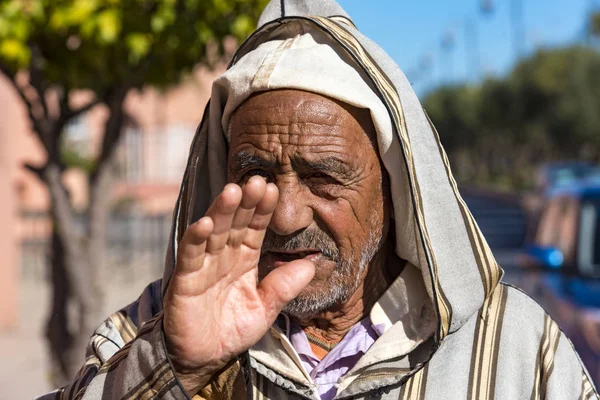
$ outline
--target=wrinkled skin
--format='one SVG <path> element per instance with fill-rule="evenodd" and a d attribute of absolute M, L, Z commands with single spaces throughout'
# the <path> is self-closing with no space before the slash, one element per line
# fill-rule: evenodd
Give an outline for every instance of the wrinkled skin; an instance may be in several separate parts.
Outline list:
<path fill-rule="evenodd" d="M 368 113 L 316 94 L 293 90 L 280 90 L 261 93 L 251 97 L 236 110 L 230 121 L 230 150 L 228 162 L 228 184 L 203 217 L 188 228 L 180 244 L 176 267 L 164 301 L 164 329 L 169 355 L 185 388 L 192 394 L 205 385 L 212 374 L 260 340 L 284 307 L 302 326 L 323 329 L 322 334 L 338 340 L 360 319 L 391 281 L 382 272 L 389 246 L 381 240 L 388 234 L 389 207 L 381 185 L 385 180 L 377 153 L 370 139 L 374 131 Z M 361 269 L 361 258 L 368 258 Z"/>

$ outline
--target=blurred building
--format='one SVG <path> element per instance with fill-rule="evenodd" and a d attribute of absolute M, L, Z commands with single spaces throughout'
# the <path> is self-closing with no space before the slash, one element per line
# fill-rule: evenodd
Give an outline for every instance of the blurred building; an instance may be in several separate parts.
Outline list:
<path fill-rule="evenodd" d="M 190 144 L 209 97 L 212 81 L 225 67 L 212 71 L 200 67 L 179 86 L 165 91 L 149 88 L 138 92 L 132 91 L 126 99 L 126 109 L 130 117 L 119 145 L 116 164 L 114 168 L 116 182 L 113 188 L 113 206 L 134 209 L 141 215 L 170 216 L 177 195 L 187 159 Z M 25 162 L 41 165 L 45 158 L 44 151 L 29 126 L 26 110 L 8 81 L 0 76 L 0 214 L 2 237 L 0 241 L 0 290 L 3 294 L 3 300 L 0 304 L 0 328 L 16 324 L 16 311 L 19 282 L 25 259 L 32 256 L 24 243 L 38 243 L 44 246 L 50 234 L 48 215 L 49 196 L 44 186 L 37 178 L 22 167 Z M 99 106 L 71 122 L 66 128 L 64 138 L 69 148 L 86 157 L 92 157 L 101 144 L 103 123 L 108 111 Z M 74 169 L 66 172 L 65 183 L 76 208 L 85 209 L 87 202 L 87 179 L 84 172 Z"/>

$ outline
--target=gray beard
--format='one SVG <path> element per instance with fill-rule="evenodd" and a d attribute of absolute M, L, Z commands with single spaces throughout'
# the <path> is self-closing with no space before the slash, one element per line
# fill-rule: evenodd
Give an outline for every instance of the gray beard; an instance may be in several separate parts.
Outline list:
<path fill-rule="evenodd" d="M 328 285 L 324 291 L 310 295 L 306 295 L 302 293 L 284 307 L 283 312 L 293 317 L 300 318 L 309 318 L 318 314 L 334 306 L 345 303 L 356 291 L 362 282 L 360 278 L 375 255 L 381 248 L 383 241 L 381 226 L 372 230 L 369 234 L 367 243 L 360 256 L 358 268 L 354 268 L 351 260 L 355 258 L 352 254 L 350 260 L 342 259 L 337 263 L 338 265 L 328 280 Z"/>

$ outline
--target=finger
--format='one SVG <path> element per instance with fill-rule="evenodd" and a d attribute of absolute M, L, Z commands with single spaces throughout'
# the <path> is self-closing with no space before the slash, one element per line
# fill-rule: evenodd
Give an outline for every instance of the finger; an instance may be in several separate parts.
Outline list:
<path fill-rule="evenodd" d="M 243 194 L 241 202 L 239 207 L 235 213 L 232 223 L 229 235 L 228 244 L 235 247 L 240 245 L 246 233 L 248 225 L 251 221 L 255 211 L 255 207 L 259 204 L 263 197 L 264 197 L 267 185 L 263 177 L 253 175 L 242 189 Z"/>
<path fill-rule="evenodd" d="M 273 322 L 286 304 L 298 296 L 303 289 L 309 284 L 313 277 L 315 272 L 315 267 L 312 262 L 304 260 L 295 260 L 272 271 L 261 281 L 257 288 L 258 292 L 261 297 L 266 314 L 265 317 L 269 322 Z"/>
<path fill-rule="evenodd" d="M 182 273 L 189 273 L 199 270 L 202 266 L 207 240 L 213 231 L 214 225 L 211 217 L 204 217 L 188 227 L 178 247 L 176 271 Z"/>
<path fill-rule="evenodd" d="M 212 233 L 207 240 L 206 251 L 213 253 L 217 252 L 223 248 L 227 242 L 233 218 L 242 198 L 242 190 L 237 184 L 228 184 L 215 200 L 207 212 L 206 215 L 212 218 L 214 224 L 214 228 Z"/>
<path fill-rule="evenodd" d="M 204 217 L 188 227 L 178 247 L 177 254 L 177 261 L 173 275 L 169 284 L 168 297 L 175 295 L 184 296 L 194 296 L 202 294 L 209 285 L 213 284 L 206 277 L 202 270 L 204 266 L 205 256 L 205 250 L 208 238 L 212 232 L 214 225 L 211 217 Z"/>
<path fill-rule="evenodd" d="M 276 185 L 270 182 L 266 187 L 264 196 L 256 206 L 252 219 L 248 225 L 248 229 L 242 244 L 257 250 L 261 248 L 267 228 L 269 224 L 278 202 L 279 193 Z"/>

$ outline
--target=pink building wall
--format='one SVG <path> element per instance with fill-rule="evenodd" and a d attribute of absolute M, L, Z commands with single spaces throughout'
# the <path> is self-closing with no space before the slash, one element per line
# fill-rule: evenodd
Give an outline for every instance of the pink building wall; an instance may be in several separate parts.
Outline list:
<path fill-rule="evenodd" d="M 17 304 L 20 270 L 19 248 L 20 244 L 20 213 L 24 211 L 44 211 L 48 209 L 49 198 L 46 189 L 33 175 L 21 167 L 23 163 L 43 164 L 45 155 L 36 137 L 30 130 L 26 112 L 19 98 L 7 81 L 0 75 L 0 165 L 0 291 L 3 295 L 3 300 L 0 304 L 0 328 L 14 326 L 17 322 Z M 126 108 L 137 124 L 137 128 L 144 139 L 151 133 L 156 137 L 167 135 L 171 126 L 181 126 L 193 132 L 200 120 L 209 97 L 213 79 L 224 70 L 224 65 L 213 72 L 200 67 L 179 86 L 163 92 L 150 87 L 138 92 L 132 91 L 126 98 Z M 135 182 L 120 181 L 115 184 L 113 195 L 115 199 L 126 197 L 134 199 L 143 210 L 152 213 L 163 213 L 171 211 L 177 196 L 182 171 L 169 174 L 170 180 L 141 179 Z M 91 152 L 99 148 L 103 124 L 108 111 L 101 107 L 96 107 L 84 116 L 83 125 L 89 133 Z M 65 175 L 65 183 L 71 194 L 75 207 L 84 208 L 87 202 L 86 176 L 80 171 L 70 170 Z M 149 172 L 156 158 L 156 151 L 145 155 L 141 177 L 153 175 Z M 172 151 L 171 158 L 181 156 L 183 160 L 187 159 L 188 143 Z M 81 93 L 80 98 L 85 99 L 86 95 Z"/>
<path fill-rule="evenodd" d="M 18 260 L 18 253 L 19 249 L 16 226 L 17 222 L 16 185 L 16 163 L 17 159 L 13 150 L 18 139 L 11 133 L 20 128 L 18 119 L 3 119 L 0 128 L 0 227 L 2 227 L 0 231 L 0 292 L 3 298 L 0 302 L 0 328 L 10 328 L 15 326 L 17 322 L 17 300 L 18 272 L 16 267 Z M 6 114 L 18 115 L 20 110 L 4 96 L 0 96 L 0 109 L 5 110 Z M 6 84 L 0 80 L 0 85 Z M 0 93 L 6 92 L 0 88 Z"/>

